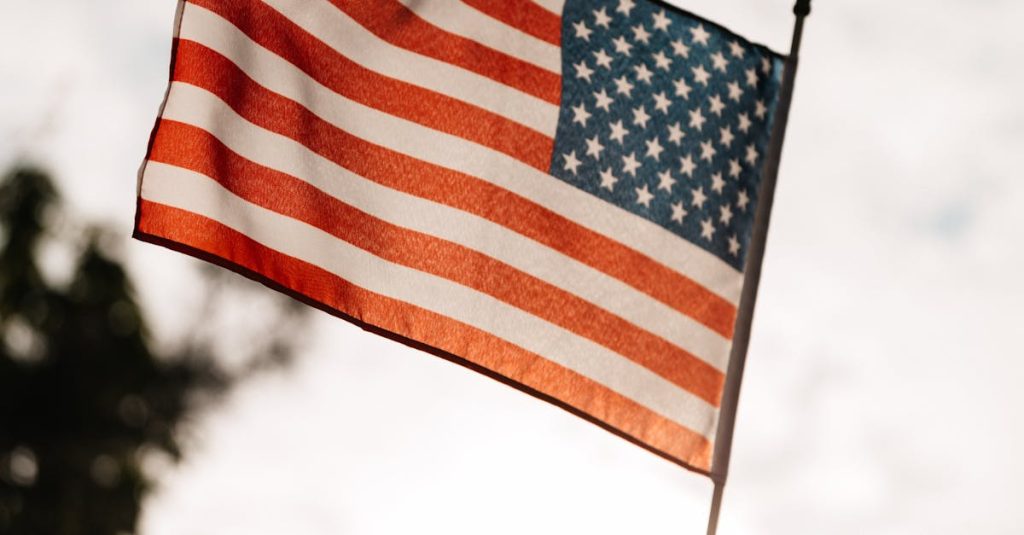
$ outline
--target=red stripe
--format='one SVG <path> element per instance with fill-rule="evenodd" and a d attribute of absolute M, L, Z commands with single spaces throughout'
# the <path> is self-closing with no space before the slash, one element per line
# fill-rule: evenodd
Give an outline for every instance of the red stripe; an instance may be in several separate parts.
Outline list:
<path fill-rule="evenodd" d="M 164 120 L 149 159 L 195 171 L 212 178 L 240 197 L 268 209 L 307 223 L 388 261 L 435 275 L 477 290 L 593 341 L 641 365 L 717 407 L 725 380 L 722 373 L 688 352 L 617 316 L 572 294 L 474 250 L 445 240 L 397 226 L 363 212 L 294 177 L 257 164 L 238 155 L 206 131 L 187 124 Z"/>
<path fill-rule="evenodd" d="M 392 188 L 452 206 L 498 223 L 623 281 L 704 324 L 727 338 L 731 336 L 736 311 L 734 306 L 690 279 L 622 244 L 590 230 L 509 191 L 477 178 L 425 162 L 365 141 L 331 125 L 297 103 L 260 86 L 226 58 L 200 45 L 182 42 L 173 79 L 207 89 L 222 99 L 248 121 L 293 139 L 354 173 Z"/>
<path fill-rule="evenodd" d="M 497 150 L 546 172 L 549 168 L 554 144 L 553 139 L 530 128 L 494 113 L 439 93 L 381 75 L 346 58 L 262 2 L 251 0 L 192 0 L 195 4 L 211 10 L 228 20 L 256 42 L 293 64 L 313 79 L 341 95 L 370 107 Z"/>
<path fill-rule="evenodd" d="M 208 253 L 247 273 L 257 275 L 358 321 L 362 321 L 460 357 L 471 363 L 493 371 L 530 390 L 536 391 L 583 413 L 687 466 L 706 472 L 710 468 L 711 443 L 699 434 L 667 419 L 597 383 L 497 337 L 452 319 L 409 304 L 370 292 L 313 265 L 270 249 L 215 221 L 189 212 L 140 199 L 137 236 L 156 241 L 167 240 L 190 248 L 184 252 L 203 258 Z"/>
<path fill-rule="evenodd" d="M 502 22 L 554 45 L 561 46 L 561 32 L 562 22 L 561 17 L 550 12 L 530 0 L 461 0 L 465 3 L 490 16 Z"/>
<path fill-rule="evenodd" d="M 559 105 L 561 100 L 561 77 L 559 73 L 554 73 L 461 36 L 445 31 L 427 22 L 396 0 L 378 0 L 373 2 L 341 0 L 331 0 L 333 4 L 382 39 L 399 47 L 455 65 L 488 77 L 553 104 Z"/>

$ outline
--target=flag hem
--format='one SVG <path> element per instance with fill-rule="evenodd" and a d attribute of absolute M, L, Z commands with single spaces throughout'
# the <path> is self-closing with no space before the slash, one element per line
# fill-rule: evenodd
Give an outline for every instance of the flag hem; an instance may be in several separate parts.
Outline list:
<path fill-rule="evenodd" d="M 721 24 L 696 14 L 689 10 L 672 4 L 665 0 L 646 0 L 653 4 L 672 11 L 684 16 L 689 17 L 702 23 L 709 25 L 718 30 L 736 39 L 740 42 L 761 50 L 778 59 L 783 60 L 787 59 L 787 55 L 775 51 L 766 45 L 752 41 Z"/>

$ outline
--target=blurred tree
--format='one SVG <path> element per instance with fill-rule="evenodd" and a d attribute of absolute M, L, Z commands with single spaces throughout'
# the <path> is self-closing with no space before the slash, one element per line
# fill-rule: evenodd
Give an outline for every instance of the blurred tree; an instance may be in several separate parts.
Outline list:
<path fill-rule="evenodd" d="M 72 280 L 62 286 L 48 282 L 37 260 L 43 241 L 62 239 L 48 230 L 49 215 L 58 202 L 56 190 L 46 173 L 32 168 L 17 168 L 0 182 L 0 534 L 111 535 L 134 532 L 142 500 L 153 485 L 142 467 L 147 456 L 163 454 L 178 461 L 181 457 L 180 429 L 200 408 L 250 373 L 287 361 L 293 350 L 292 343 L 301 315 L 299 307 L 276 298 L 272 323 L 293 324 L 277 330 L 266 329 L 244 350 L 256 354 L 246 365 L 231 372 L 213 357 L 216 345 L 207 325 L 220 292 L 210 291 L 191 336 L 169 355 L 160 355 L 149 340 L 146 324 L 124 268 L 102 248 L 103 232 L 92 228 L 73 241 L 79 251 Z M 211 284 L 221 288 L 229 279 L 218 275 Z"/>

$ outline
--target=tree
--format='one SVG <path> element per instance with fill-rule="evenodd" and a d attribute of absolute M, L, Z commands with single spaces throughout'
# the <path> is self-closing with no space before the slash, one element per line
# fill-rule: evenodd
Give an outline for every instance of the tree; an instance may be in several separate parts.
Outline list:
<path fill-rule="evenodd" d="M 60 200 L 47 173 L 23 166 L 8 174 L 0 184 L 0 534 L 110 535 L 134 532 L 141 502 L 153 485 L 142 467 L 147 455 L 164 454 L 177 461 L 183 454 L 179 433 L 182 424 L 235 383 L 267 362 L 285 362 L 295 349 L 285 332 L 294 332 L 301 316 L 296 306 L 277 303 L 278 322 L 292 322 L 291 328 L 267 332 L 245 351 L 258 353 L 249 367 L 229 372 L 213 357 L 214 342 L 202 329 L 169 355 L 153 349 L 144 315 L 135 299 L 131 282 L 122 265 L 103 249 L 104 230 L 90 227 L 76 243 L 80 251 L 71 281 L 61 285 L 48 282 L 38 263 L 37 254 L 44 241 L 65 239 L 47 230 L 48 216 Z M 208 285 L 236 284 L 232 275 L 218 277 Z"/>

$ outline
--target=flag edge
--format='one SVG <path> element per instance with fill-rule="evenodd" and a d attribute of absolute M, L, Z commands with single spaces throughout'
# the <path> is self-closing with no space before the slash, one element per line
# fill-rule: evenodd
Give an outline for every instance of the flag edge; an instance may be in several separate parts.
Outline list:
<path fill-rule="evenodd" d="M 674 12 L 681 15 L 694 19 L 703 24 L 707 24 L 719 31 L 739 40 L 742 43 L 758 49 L 779 60 L 786 60 L 788 55 L 777 52 L 770 47 L 761 43 L 756 42 L 730 29 L 724 25 L 697 14 L 687 9 L 670 3 L 666 0 L 645 0 L 654 5 Z"/>
<path fill-rule="evenodd" d="M 142 197 L 137 197 L 136 223 L 131 236 L 135 240 L 167 249 L 228 270 L 306 305 L 356 326 L 365 331 L 462 367 L 517 390 L 565 411 L 661 458 L 694 473 L 713 479 L 712 470 L 699 468 L 662 450 L 645 443 L 621 430 L 550 395 L 454 354 L 354 317 L 281 284 L 257 272 L 206 251 L 140 230 L 138 223 L 141 213 Z"/>

